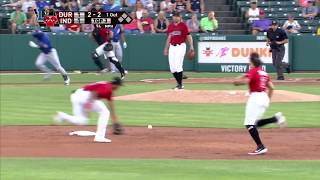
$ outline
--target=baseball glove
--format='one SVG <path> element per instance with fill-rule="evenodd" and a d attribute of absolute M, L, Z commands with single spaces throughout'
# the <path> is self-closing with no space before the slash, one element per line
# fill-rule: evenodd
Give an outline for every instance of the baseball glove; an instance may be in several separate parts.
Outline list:
<path fill-rule="evenodd" d="M 104 47 L 104 51 L 112 51 L 113 49 L 113 45 L 110 43 L 106 44 Z"/>
<path fill-rule="evenodd" d="M 117 122 L 118 123 L 114 123 L 112 127 L 113 127 L 113 134 L 118 135 L 122 135 L 124 132 L 124 130 L 121 124 Z"/>
<path fill-rule="evenodd" d="M 189 50 L 187 54 L 187 57 L 190 61 L 194 60 L 195 56 L 195 54 L 194 50 Z"/>

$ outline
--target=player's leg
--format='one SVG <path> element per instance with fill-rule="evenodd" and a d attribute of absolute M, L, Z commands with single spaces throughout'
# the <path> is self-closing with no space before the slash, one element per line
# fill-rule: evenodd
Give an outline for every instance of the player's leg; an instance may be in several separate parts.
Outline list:
<path fill-rule="evenodd" d="M 176 67 L 177 67 L 176 62 L 177 57 L 178 59 L 177 50 L 177 46 L 170 45 L 168 54 L 168 58 L 170 71 L 173 75 L 173 76 L 175 79 L 177 83 L 177 87 L 176 88 L 179 86 L 178 77 L 178 73 Z"/>
<path fill-rule="evenodd" d="M 103 102 L 99 100 L 95 100 L 93 104 L 92 110 L 98 113 L 99 115 L 99 116 L 97 124 L 97 129 L 96 134 L 94 140 L 96 142 L 111 142 L 111 140 L 105 138 L 106 134 L 107 125 L 109 120 L 110 113 L 109 111 Z"/>
<path fill-rule="evenodd" d="M 55 67 L 57 71 L 61 74 L 64 81 L 65 85 L 69 85 L 70 83 L 70 78 L 69 78 L 67 73 L 63 67 L 61 65 L 58 54 L 56 50 L 56 49 L 53 48 L 52 50 L 53 51 L 48 54 L 48 56 L 49 62 Z"/>
<path fill-rule="evenodd" d="M 116 68 L 117 68 L 121 75 L 121 78 L 124 79 L 125 75 L 125 71 L 118 59 L 117 59 L 113 50 L 109 51 L 105 51 L 105 55 L 109 60 L 112 64 L 114 64 Z"/>
<path fill-rule="evenodd" d="M 122 58 L 123 54 L 122 55 L 123 51 L 122 53 L 122 48 L 120 44 L 120 42 L 112 42 L 112 44 L 114 48 L 114 52 L 116 57 L 119 61 L 120 63 L 122 62 Z M 110 64 L 111 70 L 116 72 L 117 70 L 117 69 L 113 63 Z"/>
<path fill-rule="evenodd" d="M 181 86 L 178 88 L 183 89 L 183 82 L 182 84 L 183 78 L 183 64 L 184 58 L 186 51 L 186 44 L 184 43 L 179 46 L 178 47 L 177 53 L 178 55 L 176 63 L 178 64 L 176 64 L 178 83 Z"/>
<path fill-rule="evenodd" d="M 269 100 L 266 94 L 266 98 L 261 96 L 262 93 L 255 93 L 251 94 L 246 105 L 245 120 L 244 124 L 252 138 L 255 142 L 258 148 L 254 151 L 247 154 L 253 155 L 262 154 L 267 152 L 267 150 L 261 140 L 259 134 L 258 130 L 256 126 L 256 121 L 262 117 L 268 106 L 269 102 Z"/>
<path fill-rule="evenodd" d="M 104 69 L 103 65 L 100 60 L 99 57 L 104 54 L 104 50 L 103 49 L 106 43 L 105 43 L 103 44 L 102 44 L 96 48 L 94 52 L 92 52 L 92 59 L 93 61 L 99 69 L 100 71 Z"/>
<path fill-rule="evenodd" d="M 90 92 L 84 91 L 82 89 L 78 89 L 77 91 L 72 94 L 71 94 L 70 98 L 72 105 L 73 111 L 73 115 L 70 115 L 66 113 L 62 112 L 58 112 L 56 116 L 55 117 L 55 121 L 58 122 L 63 122 L 65 121 L 72 124 L 79 125 L 87 125 L 88 123 L 88 113 L 89 109 L 86 109 L 85 103 L 87 102 L 90 97 Z"/>
<path fill-rule="evenodd" d="M 45 64 L 47 60 L 47 55 L 43 53 L 40 53 L 37 58 L 35 64 L 38 69 L 47 74 L 44 77 L 44 79 L 50 79 L 51 77 L 52 70 L 48 68 Z"/>
<path fill-rule="evenodd" d="M 285 127 L 287 126 L 286 117 L 280 112 L 277 113 L 273 116 L 269 118 L 261 119 L 256 122 L 256 126 L 259 127 L 260 127 L 270 124 L 275 123 L 279 125 L 279 127 Z"/>

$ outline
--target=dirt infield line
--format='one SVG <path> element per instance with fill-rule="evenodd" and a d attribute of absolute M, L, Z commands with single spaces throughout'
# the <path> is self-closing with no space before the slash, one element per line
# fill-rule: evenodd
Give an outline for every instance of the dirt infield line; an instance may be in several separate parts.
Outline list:
<path fill-rule="evenodd" d="M 118 136 L 107 134 L 114 142 L 107 144 L 103 144 L 93 143 L 93 137 L 81 137 L 69 136 L 68 133 L 75 130 L 86 130 L 95 131 L 95 126 L 0 126 L 1 138 L 1 157 L 74 157 L 97 158 L 118 158 L 126 159 L 130 158 L 153 159 L 254 159 L 305 160 L 320 160 L 320 155 L 319 151 L 320 145 L 320 128 L 315 128 L 261 129 L 261 135 L 269 150 L 268 154 L 261 156 L 252 157 L 247 155 L 247 152 L 255 147 L 245 129 L 226 129 L 204 128 L 175 128 L 155 127 L 151 130 L 144 127 L 126 127 L 126 135 Z"/>

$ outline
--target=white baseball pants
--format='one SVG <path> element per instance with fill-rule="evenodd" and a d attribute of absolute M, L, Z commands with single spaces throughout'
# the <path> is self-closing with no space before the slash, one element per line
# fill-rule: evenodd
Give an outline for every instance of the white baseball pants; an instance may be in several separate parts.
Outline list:
<path fill-rule="evenodd" d="M 256 121 L 262 118 L 262 117 L 269 105 L 270 100 L 266 92 L 255 92 L 251 93 L 247 102 L 246 107 L 245 114 L 245 118 L 244 125 L 255 125 Z"/>
<path fill-rule="evenodd" d="M 183 62 L 186 51 L 186 45 L 187 44 L 183 43 L 182 44 L 174 46 L 172 45 L 169 46 L 168 59 L 169 57 L 169 65 L 171 73 L 180 72 L 184 71 L 183 70 Z"/>
<path fill-rule="evenodd" d="M 36 60 L 35 65 L 42 71 L 47 73 L 51 73 L 51 71 L 47 66 L 46 68 L 45 64 L 47 61 L 54 66 L 59 73 L 63 75 L 67 75 L 66 71 L 65 70 L 61 65 L 59 59 L 56 49 L 53 48 L 51 52 L 47 54 L 43 53 L 43 52 L 39 54 Z"/>
<path fill-rule="evenodd" d="M 71 115 L 64 113 L 60 113 L 59 116 L 64 120 L 70 123 L 77 125 L 84 125 L 88 124 L 88 113 L 91 112 L 97 112 L 99 115 L 97 126 L 96 134 L 96 138 L 104 138 L 106 134 L 106 130 L 109 119 L 110 113 L 106 106 L 105 105 L 101 100 L 95 100 L 91 102 L 91 106 L 90 109 L 86 109 L 85 105 L 90 102 L 92 97 L 92 93 L 89 91 L 84 91 L 83 89 L 79 89 L 72 94 L 71 95 L 71 101 L 73 109 L 73 115 Z"/>

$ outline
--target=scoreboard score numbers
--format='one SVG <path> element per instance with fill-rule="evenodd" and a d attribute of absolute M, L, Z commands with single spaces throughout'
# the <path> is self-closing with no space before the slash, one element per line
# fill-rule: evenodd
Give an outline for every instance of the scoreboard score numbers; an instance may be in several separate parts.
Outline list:
<path fill-rule="evenodd" d="M 46 27 L 54 26 L 58 26 L 61 24 L 92 24 L 99 27 L 113 28 L 115 25 L 120 24 L 129 24 L 132 20 L 132 19 L 128 14 L 127 12 L 123 11 L 112 12 L 100 11 L 94 12 L 88 11 L 90 12 L 82 11 L 77 12 L 65 11 L 55 11 L 52 9 L 45 9 L 41 14 L 43 18 L 43 23 L 39 23 L 43 26 L 48 26 Z"/>

